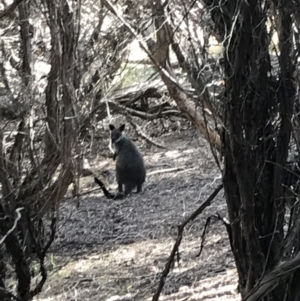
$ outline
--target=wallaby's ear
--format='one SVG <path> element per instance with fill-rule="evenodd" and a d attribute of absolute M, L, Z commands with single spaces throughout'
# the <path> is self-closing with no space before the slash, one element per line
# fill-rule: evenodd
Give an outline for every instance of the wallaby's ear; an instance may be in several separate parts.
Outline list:
<path fill-rule="evenodd" d="M 123 132 L 125 128 L 125 124 L 122 124 L 119 129 L 120 132 Z"/>
<path fill-rule="evenodd" d="M 112 132 L 115 128 L 115 126 L 111 124 L 109 124 L 109 128 Z"/>

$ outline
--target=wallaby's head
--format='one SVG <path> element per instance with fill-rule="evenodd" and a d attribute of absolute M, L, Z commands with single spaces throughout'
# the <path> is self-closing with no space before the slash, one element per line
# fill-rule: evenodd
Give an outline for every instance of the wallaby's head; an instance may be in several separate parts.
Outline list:
<path fill-rule="evenodd" d="M 111 134 L 111 143 L 114 144 L 118 143 L 122 138 L 123 138 L 122 133 L 123 132 L 125 128 L 125 124 L 122 124 L 117 130 L 114 125 L 110 124 L 109 127 Z"/>

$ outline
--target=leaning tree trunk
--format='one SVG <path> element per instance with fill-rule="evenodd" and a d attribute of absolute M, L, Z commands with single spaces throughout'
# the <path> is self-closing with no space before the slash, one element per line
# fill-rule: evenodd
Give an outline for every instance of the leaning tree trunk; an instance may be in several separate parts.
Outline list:
<path fill-rule="evenodd" d="M 156 1 L 149 1 L 149 6 L 151 4 L 153 16 L 155 15 L 156 42 L 147 36 L 143 36 L 148 43 L 146 44 L 140 41 L 140 46 L 148 55 L 154 67 L 158 70 L 162 80 L 165 84 L 171 97 L 173 98 L 181 112 L 190 120 L 195 124 L 199 131 L 210 143 L 215 148 L 219 149 L 221 144 L 220 138 L 218 132 L 209 125 L 203 115 L 204 108 L 208 100 L 198 94 L 201 104 L 193 102 L 189 97 L 183 87 L 179 83 L 175 75 L 169 62 L 169 47 L 173 40 L 171 31 L 168 20 L 164 14 L 164 8 L 160 0 Z M 124 23 L 131 34 L 137 38 L 138 34 L 134 29 L 121 15 L 116 8 L 109 0 L 105 0 L 104 3 L 110 10 L 114 14 Z M 199 87 L 204 85 L 202 83 L 195 88 L 196 91 L 200 90 Z M 181 58 L 181 64 L 184 64 L 182 56 Z M 175 45 L 179 53 L 178 45 Z M 207 95 L 207 93 L 202 92 L 202 94 Z M 200 82 L 199 78 L 196 79 Z M 192 70 L 188 70 L 189 73 Z"/>
<path fill-rule="evenodd" d="M 283 255 L 295 259 L 295 251 L 287 253 L 284 229 L 285 215 L 285 187 L 288 151 L 291 137 L 293 106 L 295 98 L 295 90 L 293 76 L 294 69 L 291 59 L 291 35 L 292 21 L 289 1 L 282 1 L 276 9 L 280 49 L 278 76 L 271 76 L 273 67 L 269 53 L 269 40 L 266 24 L 268 9 L 258 1 L 227 1 L 222 7 L 216 4 L 220 1 L 205 1 L 207 5 L 214 8 L 211 13 L 216 25 L 216 29 L 224 38 L 224 50 L 226 85 L 224 132 L 222 139 L 225 162 L 223 177 L 226 198 L 231 226 L 231 245 L 239 276 L 239 288 L 243 300 L 293 300 L 297 294 L 299 277 L 297 269 L 284 273 L 278 272 L 279 264 L 283 259 Z M 265 284 L 268 277 L 269 284 Z M 284 267 L 290 262 L 286 261 Z"/>

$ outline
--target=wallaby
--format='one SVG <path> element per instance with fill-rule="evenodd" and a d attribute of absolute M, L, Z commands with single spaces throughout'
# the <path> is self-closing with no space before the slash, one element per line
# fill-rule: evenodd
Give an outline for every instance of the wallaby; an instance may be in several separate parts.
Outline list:
<path fill-rule="evenodd" d="M 142 190 L 142 185 L 145 181 L 146 171 L 143 158 L 140 152 L 134 143 L 129 139 L 122 135 L 125 128 L 125 124 L 121 125 L 117 130 L 114 125 L 110 124 L 109 126 L 110 132 L 111 144 L 113 145 L 115 152 L 113 157 L 116 162 L 116 176 L 118 187 L 119 194 L 115 196 L 109 193 L 106 189 L 103 183 L 99 179 L 95 177 L 95 182 L 100 186 L 104 193 L 106 197 L 110 198 L 119 199 L 127 195 L 136 187 L 137 189 L 137 193 Z M 123 194 L 123 184 L 125 188 L 125 190 Z"/>

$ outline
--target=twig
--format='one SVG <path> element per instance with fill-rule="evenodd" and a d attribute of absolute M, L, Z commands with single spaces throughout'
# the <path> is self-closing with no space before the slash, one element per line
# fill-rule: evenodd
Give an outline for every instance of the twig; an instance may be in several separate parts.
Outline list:
<path fill-rule="evenodd" d="M 219 192 L 223 187 L 223 184 L 220 184 L 214 191 L 199 207 L 196 211 L 195 211 L 179 226 L 177 238 L 167 262 L 161 276 L 158 288 L 152 299 L 152 301 L 158 301 L 160 295 L 165 283 L 166 278 L 168 275 L 173 262 L 175 257 L 178 252 L 179 247 L 182 239 L 184 229 L 187 224 L 192 221 L 201 213 L 202 213 L 205 208 L 208 207 Z"/>
<path fill-rule="evenodd" d="M 172 168 L 162 169 L 158 170 L 147 173 L 147 176 L 158 174 L 163 173 L 167 173 L 171 172 L 184 170 L 184 167 L 174 167 L 176 168 Z"/>
<path fill-rule="evenodd" d="M 208 217 L 202 234 L 201 239 L 201 244 L 199 252 L 196 256 L 196 257 L 200 257 L 201 254 L 204 247 L 204 246 L 206 231 L 207 230 L 212 218 L 215 218 L 216 220 L 220 220 L 225 226 L 228 233 L 230 242 L 232 241 L 231 238 L 232 237 L 231 232 L 230 224 L 223 218 L 218 214 L 220 213 L 217 213 L 213 215 Z"/>
<path fill-rule="evenodd" d="M 30 300 L 35 296 L 40 293 L 47 279 L 47 270 L 45 266 L 45 259 L 47 252 L 54 240 L 56 232 L 57 220 L 56 216 L 52 216 L 52 221 L 50 227 L 51 228 L 50 237 L 45 247 L 43 248 L 42 249 L 40 243 L 36 240 L 33 233 L 32 228 L 29 228 L 32 236 L 32 238 L 34 241 L 38 257 L 39 257 L 40 267 L 40 272 L 42 277 L 34 289 L 29 292 L 27 296 L 28 300 Z"/>
<path fill-rule="evenodd" d="M 130 114 L 130 115 L 138 117 L 145 120 L 154 120 L 158 118 L 163 118 L 171 116 L 179 116 L 183 118 L 185 118 L 185 116 L 180 113 L 181 112 L 174 108 L 168 108 L 168 109 L 164 111 L 160 110 L 159 112 L 155 113 L 149 113 L 142 111 L 136 110 L 117 103 L 113 101 L 108 101 L 108 104 L 114 108 L 120 111 L 124 111 Z M 102 103 L 100 105 L 95 108 L 97 111 L 100 106 L 101 108 Z"/>
<path fill-rule="evenodd" d="M 17 226 L 17 222 L 20 220 L 21 216 L 21 215 L 20 211 L 24 209 L 23 207 L 19 208 L 18 208 L 15 210 L 17 214 L 17 218 L 15 220 L 13 225 L 11 229 L 7 231 L 7 232 L 4 236 L 0 241 L 0 246 L 3 243 L 8 236 L 10 234 L 15 230 Z"/>
<path fill-rule="evenodd" d="M 133 122 L 132 118 L 128 115 L 127 114 L 126 118 L 128 121 L 140 136 L 146 141 L 155 146 L 159 148 L 166 149 L 166 147 L 165 146 L 154 141 L 142 131 L 140 127 L 135 123 Z"/>
<path fill-rule="evenodd" d="M 206 221 L 203 231 L 202 235 L 201 236 L 201 243 L 199 252 L 196 256 L 196 257 L 200 257 L 201 254 L 204 247 L 204 244 L 208 228 L 211 222 L 212 217 L 213 218 L 217 218 L 217 216 L 215 215 L 211 215 L 213 216 L 209 216 Z"/>

